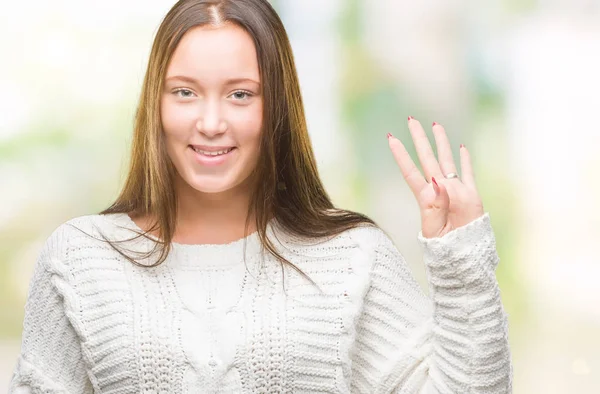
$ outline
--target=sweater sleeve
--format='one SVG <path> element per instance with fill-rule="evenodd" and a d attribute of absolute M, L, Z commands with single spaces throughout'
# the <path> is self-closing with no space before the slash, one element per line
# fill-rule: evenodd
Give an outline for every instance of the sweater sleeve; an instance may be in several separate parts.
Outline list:
<path fill-rule="evenodd" d="M 30 393 L 92 393 L 93 390 L 87 375 L 78 335 L 65 311 L 64 303 L 68 301 L 68 272 L 62 262 L 58 261 L 64 238 L 58 228 L 47 240 L 35 264 L 33 274 L 30 280 L 24 318 L 20 353 L 9 386 L 9 393 L 17 394 Z"/>
<path fill-rule="evenodd" d="M 499 261 L 495 245 L 495 240 L 488 212 L 469 224 L 454 230 L 440 238 L 427 239 L 419 232 L 418 239 L 424 250 L 424 261 L 429 284 L 430 297 L 426 296 L 414 278 L 402 255 L 383 231 L 377 232 L 370 273 L 370 282 L 357 323 L 355 344 L 352 354 L 352 393 L 418 393 L 422 394 L 445 393 L 512 393 L 512 366 L 508 340 L 508 321 L 501 302 L 500 292 L 495 275 L 495 269 Z"/>

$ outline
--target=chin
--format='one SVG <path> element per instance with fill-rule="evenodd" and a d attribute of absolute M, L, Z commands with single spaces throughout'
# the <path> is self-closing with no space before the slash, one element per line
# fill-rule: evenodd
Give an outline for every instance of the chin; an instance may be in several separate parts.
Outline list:
<path fill-rule="evenodd" d="M 213 194 L 225 192 L 234 188 L 241 183 L 234 179 L 230 179 L 230 177 L 224 176 L 219 177 L 215 176 L 193 176 L 192 174 L 191 179 L 186 179 L 185 181 L 190 187 L 199 192 L 209 194 Z"/>
<path fill-rule="evenodd" d="M 196 181 L 188 184 L 195 190 L 202 193 L 211 194 L 221 193 L 232 189 L 235 185 L 229 183 L 217 182 L 218 183 L 210 182 L 201 182 Z"/>
<path fill-rule="evenodd" d="M 179 171 L 179 180 L 195 191 L 206 194 L 216 194 L 226 192 L 238 188 L 245 188 L 244 186 L 249 180 L 251 174 L 245 174 L 242 170 L 241 174 L 234 166 L 218 174 L 195 173 L 194 168 L 186 167 L 183 171 Z"/>

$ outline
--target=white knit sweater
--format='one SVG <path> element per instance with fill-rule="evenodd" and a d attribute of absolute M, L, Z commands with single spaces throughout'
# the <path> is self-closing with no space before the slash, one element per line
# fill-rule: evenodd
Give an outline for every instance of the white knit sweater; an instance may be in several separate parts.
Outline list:
<path fill-rule="evenodd" d="M 307 243 L 280 233 L 275 220 L 269 222 L 268 233 L 284 256 L 310 276 L 320 286 L 322 293 L 287 265 L 283 282 L 280 264 L 261 249 L 257 232 L 227 245 L 176 245 L 166 261 L 155 269 L 134 266 L 106 244 L 77 231 L 73 225 L 97 236 L 94 225 L 113 240 L 132 236 L 130 229 L 139 229 L 126 214 L 88 215 L 69 220 L 50 234 L 38 258 L 30 284 L 26 306 L 21 351 L 8 392 L 19 393 L 510 393 L 512 384 L 512 367 L 508 341 L 508 325 L 495 275 L 498 259 L 489 213 L 441 238 L 425 239 L 420 231 L 417 237 L 423 247 L 431 297 L 424 295 L 399 251 L 381 229 L 365 227 L 352 229 L 326 241 Z M 120 246 L 142 251 L 150 250 L 153 242 L 142 238 Z M 242 260 L 245 240 L 247 269 Z"/>

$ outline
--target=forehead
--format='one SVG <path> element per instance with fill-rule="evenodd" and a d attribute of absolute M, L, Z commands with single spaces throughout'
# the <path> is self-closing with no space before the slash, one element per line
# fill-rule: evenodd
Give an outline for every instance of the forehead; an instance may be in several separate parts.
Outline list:
<path fill-rule="evenodd" d="M 201 26 L 191 29 L 184 34 L 175 51 L 169 64 L 166 77 L 177 75 L 184 75 L 196 78 L 200 80 L 208 79 L 209 80 L 244 77 L 259 80 L 259 73 L 257 56 L 255 47 L 252 37 L 242 28 L 234 24 L 227 23 L 218 27 L 210 26 Z"/>

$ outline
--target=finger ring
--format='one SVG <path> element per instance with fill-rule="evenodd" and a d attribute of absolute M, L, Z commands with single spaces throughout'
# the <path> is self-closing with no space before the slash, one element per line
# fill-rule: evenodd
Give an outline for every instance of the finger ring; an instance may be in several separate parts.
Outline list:
<path fill-rule="evenodd" d="M 454 173 L 450 173 L 446 175 L 445 174 L 445 178 L 450 179 L 454 178 L 458 178 L 459 177 L 458 174 Z"/>

